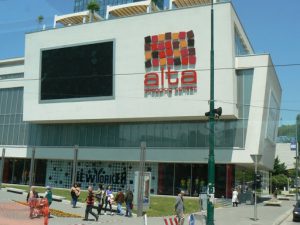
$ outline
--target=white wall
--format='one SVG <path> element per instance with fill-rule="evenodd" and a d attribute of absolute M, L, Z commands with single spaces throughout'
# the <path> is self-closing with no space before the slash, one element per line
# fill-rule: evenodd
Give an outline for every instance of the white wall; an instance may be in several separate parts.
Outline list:
<path fill-rule="evenodd" d="M 0 66 L 0 74 L 6 74 L 25 71 L 25 79 L 21 79 L 17 82 L 6 81 L 0 83 L 0 88 L 19 86 L 25 86 L 24 97 L 24 120 L 35 122 L 75 122 L 98 121 L 127 121 L 150 120 L 199 119 L 209 108 L 210 73 L 208 69 L 210 64 L 210 7 L 201 7 L 170 11 L 112 20 L 89 24 L 39 32 L 26 35 L 25 65 L 11 66 Z M 216 163 L 230 163 L 253 164 L 250 154 L 262 154 L 264 159 L 259 163 L 261 167 L 272 169 L 275 153 L 275 144 L 266 138 L 267 116 L 269 111 L 263 107 L 268 105 L 271 89 L 275 94 L 276 99 L 280 105 L 282 91 L 269 55 L 253 55 L 235 58 L 234 47 L 234 24 L 241 30 L 241 26 L 230 4 L 217 4 L 215 11 L 216 20 L 215 27 L 215 91 L 216 107 L 223 106 L 223 115 L 237 116 L 237 108 L 235 104 L 237 98 L 236 87 L 236 77 L 234 69 L 219 70 L 216 68 L 233 68 L 237 69 L 254 68 L 253 85 L 250 105 L 260 107 L 250 107 L 249 122 L 245 149 L 215 149 Z M 53 48 L 101 41 L 115 39 L 115 63 L 114 68 L 116 74 L 138 74 L 127 76 L 115 76 L 115 96 L 114 100 L 53 103 L 47 103 L 39 104 L 40 55 L 41 49 Z M 144 74 L 146 73 L 144 65 L 144 37 L 167 32 L 189 31 L 194 30 L 197 61 L 196 68 L 198 75 L 197 92 L 192 95 L 153 97 L 144 97 Z M 147 157 L 148 161 L 171 162 L 181 162 L 184 158 L 185 162 L 206 163 L 208 155 L 207 149 L 182 148 L 178 149 L 170 148 L 148 148 Z M 81 159 L 92 160 L 97 156 L 101 157 L 106 156 L 102 160 L 115 160 L 116 154 L 120 159 L 132 160 L 139 160 L 139 149 L 99 149 L 87 148 L 82 150 L 89 154 L 79 155 Z M 37 148 L 37 157 L 56 159 L 72 159 L 73 155 L 70 148 Z M 12 149 L 7 152 L 8 156 L 30 157 L 32 151 L 24 149 L 16 151 Z M 134 154 L 127 159 L 128 151 Z M 244 31 L 242 36 L 246 37 Z"/>
<path fill-rule="evenodd" d="M 295 168 L 296 158 L 295 160 L 296 155 L 296 151 L 291 151 L 290 147 L 290 143 L 277 143 L 276 146 L 276 155 L 280 161 L 280 163 L 285 163 L 287 169 L 293 169 Z"/>
<path fill-rule="evenodd" d="M 0 60 L 0 75 L 6 75 L 20 73 L 24 73 L 24 59 L 22 58 L 13 58 L 15 59 Z M 15 79 L 9 79 L 1 80 L 0 78 L 0 88 L 4 88 L 23 87 L 24 85 L 24 79 L 22 78 L 19 78 Z"/>
<path fill-rule="evenodd" d="M 270 140 L 266 134 L 268 123 L 269 101 L 271 92 L 272 92 L 280 106 L 282 90 L 275 70 L 274 69 L 270 56 L 266 54 L 267 55 L 256 55 L 240 57 L 236 57 L 236 69 L 241 69 L 254 68 L 251 98 L 249 116 L 245 150 L 243 151 L 235 151 L 233 155 L 233 162 L 252 162 L 250 154 L 258 154 L 263 155 L 259 165 L 272 170 L 273 166 L 275 153 L 275 147 L 276 145 L 275 140 Z"/>
<path fill-rule="evenodd" d="M 76 121 L 114 121 L 174 119 L 187 119 L 200 118 L 209 108 L 208 101 L 210 97 L 209 90 L 210 78 L 209 74 L 210 62 L 210 6 L 203 6 L 194 8 L 175 10 L 124 18 L 105 21 L 60 29 L 51 30 L 28 34 L 26 36 L 25 63 L 25 79 L 35 79 L 31 82 L 26 83 L 24 95 L 24 121 L 59 121 L 63 122 Z M 115 39 L 115 54 L 114 58 L 115 80 L 115 98 L 111 100 L 103 100 L 56 103 L 47 103 L 39 104 L 40 53 L 42 49 L 54 48 L 102 41 Z M 197 61 L 196 68 L 198 76 L 197 93 L 190 95 L 173 96 L 152 97 L 144 97 L 144 75 L 146 71 L 144 65 L 144 37 L 167 32 L 189 31 L 193 30 L 195 34 L 195 42 Z M 234 40 L 231 29 L 233 23 L 231 15 L 231 4 L 217 4 L 215 11 L 215 60 L 215 68 L 232 68 L 234 64 L 234 55 L 233 48 Z M 216 103 L 216 107 L 222 107 L 225 115 L 236 116 L 236 106 L 221 103 L 228 101 L 232 102 L 235 95 L 236 87 L 234 83 L 234 70 L 215 70 L 215 98 L 220 101 Z M 123 76 L 117 74 L 131 74 Z"/>

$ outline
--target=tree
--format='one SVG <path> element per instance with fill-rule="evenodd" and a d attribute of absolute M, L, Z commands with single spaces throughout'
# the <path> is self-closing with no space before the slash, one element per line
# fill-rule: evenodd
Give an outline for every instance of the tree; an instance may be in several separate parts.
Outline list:
<path fill-rule="evenodd" d="M 40 14 L 37 18 L 37 21 L 40 26 L 41 26 L 44 20 L 44 17 L 41 15 Z"/>
<path fill-rule="evenodd" d="M 287 187 L 288 181 L 289 178 L 285 175 L 284 174 L 280 174 L 278 175 L 272 176 L 272 185 L 273 189 L 278 188 L 279 189 L 283 190 L 285 186 L 286 187 Z M 275 190 L 271 190 L 273 191 Z"/>
<path fill-rule="evenodd" d="M 157 10 L 157 5 L 159 0 L 151 0 L 151 9 L 150 7 L 151 11 L 155 11 L 156 8 Z"/>
<path fill-rule="evenodd" d="M 275 159 L 274 164 L 274 166 L 272 174 L 274 176 L 282 174 L 288 176 L 288 173 L 285 163 L 280 163 L 280 160 L 278 159 L 278 155 Z"/>
<path fill-rule="evenodd" d="M 99 2 L 96 0 L 92 0 L 88 3 L 87 8 L 90 12 L 91 13 L 90 18 L 90 22 L 92 22 L 94 18 L 94 14 L 97 10 L 98 12 L 100 8 Z"/>
<path fill-rule="evenodd" d="M 279 127 L 278 130 L 278 136 L 282 136 L 295 137 L 296 135 L 296 125 L 283 125 Z"/>

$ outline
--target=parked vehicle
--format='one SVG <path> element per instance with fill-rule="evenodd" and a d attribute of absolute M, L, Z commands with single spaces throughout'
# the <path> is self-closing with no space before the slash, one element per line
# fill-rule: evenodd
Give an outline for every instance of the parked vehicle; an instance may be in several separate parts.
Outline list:
<path fill-rule="evenodd" d="M 300 202 L 299 200 L 296 204 L 295 206 L 294 204 L 293 215 L 293 221 L 300 221 Z"/>

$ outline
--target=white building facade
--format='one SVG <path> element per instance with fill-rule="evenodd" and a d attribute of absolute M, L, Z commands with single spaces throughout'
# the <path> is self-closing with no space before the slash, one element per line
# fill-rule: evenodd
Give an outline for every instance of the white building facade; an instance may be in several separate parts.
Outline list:
<path fill-rule="evenodd" d="M 0 145 L 6 149 L 3 181 L 11 183 L 26 183 L 33 147 L 35 151 L 35 184 L 69 188 L 71 184 L 74 153 L 74 146 L 78 145 L 77 181 L 85 188 L 89 183 L 95 186 L 99 183 L 110 184 L 115 190 L 133 185 L 134 171 L 138 170 L 140 155 L 140 143 L 146 141 L 146 170 L 152 174 L 151 193 L 173 195 L 180 189 L 184 189 L 188 195 L 198 195 L 207 185 L 207 169 L 209 133 L 208 118 L 203 115 L 209 110 L 210 76 L 210 5 L 202 5 L 194 7 L 158 12 L 30 33 L 26 35 L 24 58 L 4 60 L 0 61 L 0 96 L 1 106 Z M 273 168 L 279 112 L 282 90 L 269 54 L 256 55 L 231 3 L 215 3 L 215 106 L 223 108 L 223 114 L 216 122 L 215 134 L 216 186 L 216 196 L 230 196 L 232 187 L 236 185 L 235 170 L 240 167 L 254 167 L 250 154 L 261 154 L 262 158 L 258 165 L 261 170 L 267 171 Z"/>

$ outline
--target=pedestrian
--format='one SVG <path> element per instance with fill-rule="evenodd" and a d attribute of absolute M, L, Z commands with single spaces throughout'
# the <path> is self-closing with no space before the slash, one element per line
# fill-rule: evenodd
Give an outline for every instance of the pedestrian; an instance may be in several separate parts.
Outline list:
<path fill-rule="evenodd" d="M 117 212 L 119 215 L 123 215 L 122 206 L 123 202 L 124 204 L 125 198 L 124 194 L 121 190 L 120 188 L 116 196 L 115 200 L 117 203 Z"/>
<path fill-rule="evenodd" d="M 49 205 L 46 205 L 47 210 L 44 211 L 47 212 L 48 216 L 47 214 L 47 217 L 50 217 L 50 211 L 49 209 L 53 199 L 52 196 L 52 191 L 50 186 L 46 186 L 45 198 L 47 199 L 47 204 Z"/>
<path fill-rule="evenodd" d="M 72 187 L 70 191 L 72 200 L 71 204 L 72 203 L 73 208 L 76 208 L 76 206 L 78 199 L 80 195 L 80 188 L 78 184 L 76 182 Z"/>
<path fill-rule="evenodd" d="M 278 188 L 275 188 L 274 193 L 273 194 L 275 199 L 277 199 L 278 192 Z"/>
<path fill-rule="evenodd" d="M 233 189 L 232 196 L 232 204 L 234 208 L 235 206 L 238 207 L 238 202 L 239 204 L 238 197 L 238 191 L 235 189 Z"/>
<path fill-rule="evenodd" d="M 184 223 L 184 204 L 183 199 L 184 191 L 180 191 L 177 197 L 176 198 L 175 206 L 175 210 L 178 221 L 178 225 L 183 225 Z"/>
<path fill-rule="evenodd" d="M 88 189 L 88 194 L 86 199 L 86 203 L 85 218 L 83 220 L 87 221 L 88 219 L 88 214 L 92 214 L 95 218 L 96 221 L 98 221 L 99 216 L 92 211 L 94 204 L 94 195 L 92 186 L 89 186 Z"/>
<path fill-rule="evenodd" d="M 126 205 L 126 212 L 125 216 L 127 217 L 131 217 L 132 216 L 133 202 L 133 194 L 131 190 L 130 191 L 130 187 L 126 192 L 125 196 L 125 200 L 124 198 Z"/>
<path fill-rule="evenodd" d="M 27 196 L 27 201 L 30 208 L 30 212 L 29 217 L 32 218 L 34 217 L 34 208 L 36 207 L 37 203 L 38 193 L 36 192 L 34 187 L 32 186 L 31 186 Z"/>
<path fill-rule="evenodd" d="M 52 191 L 50 186 L 46 186 L 45 198 L 47 198 L 48 202 L 48 203 L 49 208 L 51 204 L 53 199 L 52 198 Z"/>
<path fill-rule="evenodd" d="M 114 215 L 112 211 L 113 194 L 113 193 L 111 189 L 111 186 L 108 186 L 108 189 L 106 190 L 105 197 L 105 201 L 104 214 L 107 215 L 106 213 L 107 207 L 107 205 L 109 205 L 110 215 Z"/>
<path fill-rule="evenodd" d="M 96 193 L 96 196 L 95 194 L 98 204 L 97 211 L 99 216 L 100 214 L 101 216 L 101 211 L 103 207 L 105 196 L 105 190 L 103 189 L 103 185 L 101 184 L 99 184 L 99 187 Z"/>

